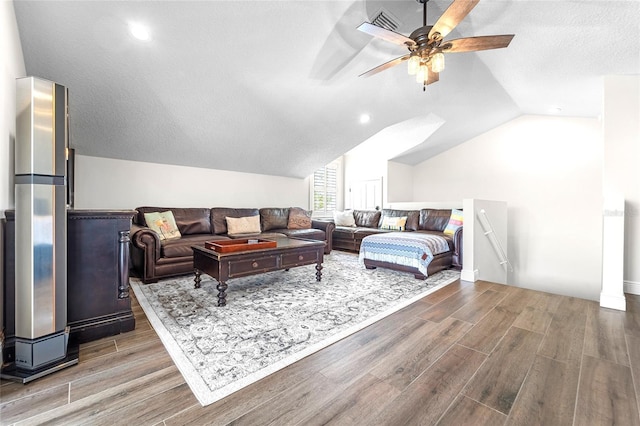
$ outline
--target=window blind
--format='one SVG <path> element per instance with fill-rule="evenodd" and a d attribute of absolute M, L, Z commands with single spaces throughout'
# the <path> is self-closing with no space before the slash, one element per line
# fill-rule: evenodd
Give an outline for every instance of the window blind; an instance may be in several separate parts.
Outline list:
<path fill-rule="evenodd" d="M 313 209 L 316 214 L 330 214 L 337 208 L 337 190 L 338 168 L 336 164 L 330 164 L 315 171 L 313 177 Z"/>

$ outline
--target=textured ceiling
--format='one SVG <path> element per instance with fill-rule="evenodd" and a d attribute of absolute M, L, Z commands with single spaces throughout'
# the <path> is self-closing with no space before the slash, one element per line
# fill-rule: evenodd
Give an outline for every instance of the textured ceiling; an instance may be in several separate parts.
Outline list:
<path fill-rule="evenodd" d="M 383 9 L 399 21 L 398 31 L 406 35 L 422 24 L 421 6 L 414 0 L 378 1 L 14 1 L 14 5 L 28 74 L 57 81 L 71 89 L 71 140 L 78 154 L 285 176 L 303 177 L 371 138 L 378 150 L 386 142 L 405 151 L 393 153 L 395 161 L 414 165 L 522 114 L 550 114 L 553 107 L 561 107 L 559 115 L 596 117 L 602 113 L 602 76 L 640 74 L 640 0 L 618 1 L 482 0 L 446 39 L 479 35 L 516 34 L 509 48 L 475 53 L 447 54 L 446 68 L 425 93 L 401 65 L 366 79 L 357 75 L 406 52 L 401 48 L 361 33 L 354 28 Z M 144 43 L 129 36 L 128 23 L 136 20 L 150 27 L 151 40 Z M 451 1 L 431 0 L 428 4 L 429 25 L 447 8 Z M 362 112 L 372 116 L 365 126 L 358 121 Z"/>

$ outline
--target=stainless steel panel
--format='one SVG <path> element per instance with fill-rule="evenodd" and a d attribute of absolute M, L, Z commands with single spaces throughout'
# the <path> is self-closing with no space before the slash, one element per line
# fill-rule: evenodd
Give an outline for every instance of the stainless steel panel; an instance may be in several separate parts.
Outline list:
<path fill-rule="evenodd" d="M 34 370 L 41 367 L 61 359 L 65 357 L 67 344 L 64 332 L 63 331 L 38 339 L 26 339 L 16 338 L 15 345 L 15 362 L 18 367 Z"/>
<path fill-rule="evenodd" d="M 30 77 L 18 79 L 16 85 L 16 133 L 15 158 L 15 175 L 29 174 L 46 175 L 65 175 L 65 169 L 66 149 L 68 145 L 67 112 L 67 92 L 66 88 L 46 80 Z"/>
<path fill-rule="evenodd" d="M 54 214 L 54 257 L 55 279 L 55 327 L 56 331 L 64 329 L 67 325 L 67 222 L 66 195 L 66 186 L 62 185 L 55 185 L 54 194 L 55 205 L 53 210 Z"/>
<path fill-rule="evenodd" d="M 56 84 L 54 86 L 54 133 L 55 137 L 53 142 L 54 144 L 53 150 L 54 156 L 54 174 L 58 176 L 63 176 L 67 174 L 67 163 L 68 151 L 67 153 L 69 139 L 68 136 L 68 90 L 63 86 Z"/>
<path fill-rule="evenodd" d="M 33 231 L 33 226 L 30 216 L 33 209 L 33 184 L 15 184 L 15 206 L 16 210 L 15 231 L 16 236 L 15 247 L 15 294 L 16 304 L 15 308 L 16 330 L 16 336 L 30 338 L 35 337 L 33 316 L 34 312 L 33 299 L 34 288 L 32 284 L 34 280 Z"/>
<path fill-rule="evenodd" d="M 65 187 L 56 185 L 15 184 L 16 204 L 16 336 L 33 339 L 63 329 L 66 325 L 66 218 Z"/>

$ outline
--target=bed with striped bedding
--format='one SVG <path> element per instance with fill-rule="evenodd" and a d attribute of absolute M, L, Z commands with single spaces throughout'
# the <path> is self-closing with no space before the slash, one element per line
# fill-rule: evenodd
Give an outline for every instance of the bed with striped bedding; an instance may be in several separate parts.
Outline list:
<path fill-rule="evenodd" d="M 428 276 L 429 266 L 435 257 L 451 251 L 449 243 L 443 236 L 428 233 L 416 232 L 391 232 L 366 236 L 362 241 L 359 255 L 360 261 L 364 263 L 367 268 L 371 269 L 378 266 L 417 273 L 416 278 L 422 278 Z"/>

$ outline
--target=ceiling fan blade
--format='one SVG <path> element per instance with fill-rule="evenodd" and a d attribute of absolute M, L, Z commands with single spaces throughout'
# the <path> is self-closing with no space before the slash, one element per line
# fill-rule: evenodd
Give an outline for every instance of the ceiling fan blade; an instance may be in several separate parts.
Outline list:
<path fill-rule="evenodd" d="M 376 67 L 360 75 L 360 77 L 369 77 L 394 66 L 397 65 L 406 60 L 410 57 L 410 53 L 406 55 L 402 56 L 394 59 Z"/>
<path fill-rule="evenodd" d="M 493 36 L 485 36 L 471 37 L 451 40 L 446 42 L 441 45 L 442 51 L 447 53 L 452 52 L 463 52 L 487 50 L 507 47 L 510 43 L 514 36 L 515 35 L 495 35 Z"/>
<path fill-rule="evenodd" d="M 432 40 L 436 33 L 440 34 L 439 39 L 445 38 L 466 16 L 475 6 L 480 0 L 454 0 L 453 2 L 441 16 L 433 26 L 429 33 L 429 39 Z"/>
<path fill-rule="evenodd" d="M 411 39 L 403 35 L 380 27 L 376 25 L 365 22 L 357 27 L 358 30 L 373 36 L 398 45 L 405 46 L 414 46 L 415 42 Z"/>

